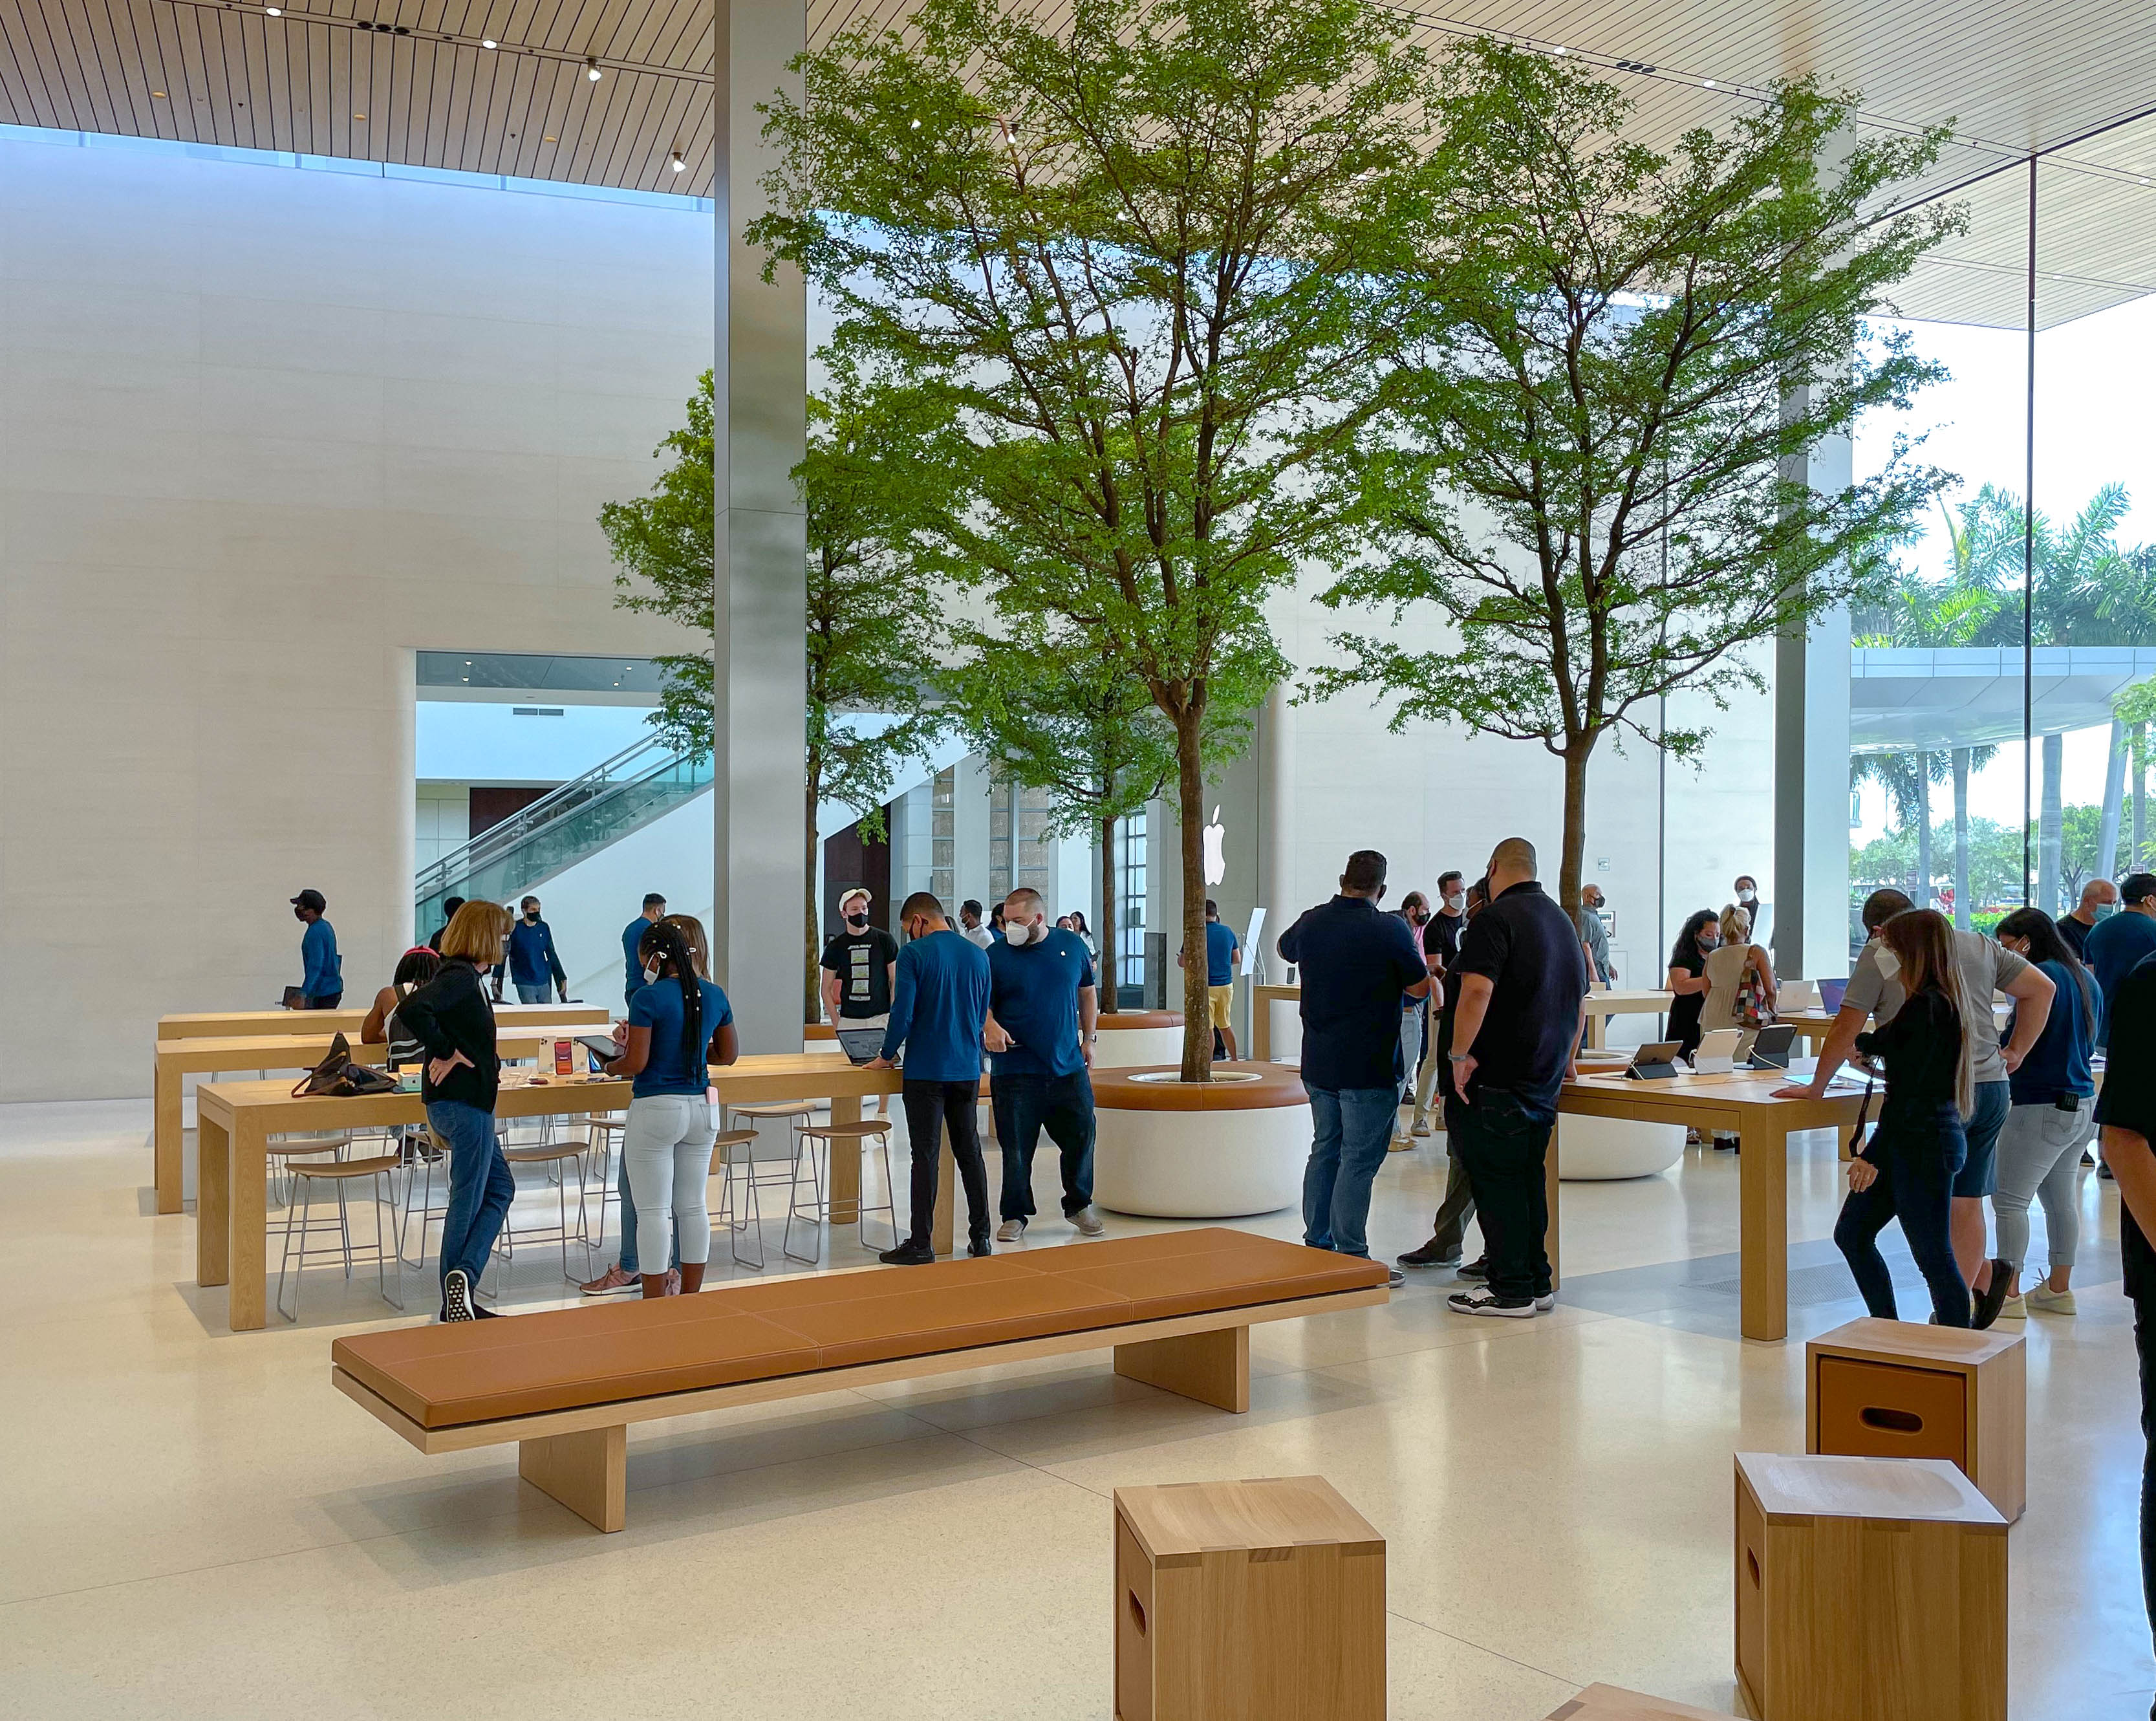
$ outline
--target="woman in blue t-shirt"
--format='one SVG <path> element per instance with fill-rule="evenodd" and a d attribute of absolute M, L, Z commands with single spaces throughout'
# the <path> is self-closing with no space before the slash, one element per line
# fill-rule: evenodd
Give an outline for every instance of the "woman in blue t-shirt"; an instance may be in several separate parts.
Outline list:
<path fill-rule="evenodd" d="M 706 1063 L 732 1064 L 738 1052 L 730 1004 L 721 989 L 702 976 L 701 929 L 687 917 L 670 916 L 652 925 L 639 943 L 644 983 L 629 999 L 627 1020 L 617 1032 L 624 1050 L 604 1067 L 610 1076 L 634 1077 L 624 1135 L 624 1164 L 637 1218 L 639 1252 L 645 1260 L 665 1261 L 670 1234 L 677 1243 L 683 1293 L 699 1291 L 710 1253 L 711 1230 L 706 1194 L 716 1128 Z M 644 1297 L 664 1297 L 668 1274 L 663 1270 L 641 1274 Z"/>
<path fill-rule="evenodd" d="M 2010 1078 L 2011 1105 L 1998 1142 L 1998 1185 L 1992 1198 L 1999 1253 L 1992 1271 L 2004 1276 L 2009 1292 L 2000 1314 L 2011 1319 L 2030 1307 L 2070 1316 L 2076 1309 L 2069 1280 L 2079 1243 L 2078 1179 L 2082 1148 L 2091 1131 L 2094 1085 L 2091 1060 L 2101 1017 L 2101 996 L 2093 976 L 2072 952 L 2051 917 L 2040 909 L 2027 907 L 2005 916 L 1995 931 L 1998 943 L 2040 968 L 2057 989 L 2041 1035 Z M 2046 1216 L 2050 1273 L 2021 1297 L 2018 1281 L 2029 1243 L 2028 1208 L 2032 1197 L 2041 1201 Z"/>

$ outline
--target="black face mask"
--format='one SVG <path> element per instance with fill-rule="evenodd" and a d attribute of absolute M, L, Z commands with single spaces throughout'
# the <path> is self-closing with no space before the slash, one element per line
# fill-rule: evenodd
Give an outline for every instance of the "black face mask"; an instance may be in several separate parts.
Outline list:
<path fill-rule="evenodd" d="M 864 915 L 850 915 L 845 917 L 845 925 L 856 932 L 865 929 L 867 924 L 867 917 Z"/>
<path fill-rule="evenodd" d="M 306 912 L 304 909 L 295 907 L 294 912 L 295 919 L 304 923 L 306 919 Z"/>
<path fill-rule="evenodd" d="M 540 917 L 538 912 L 535 910 L 526 912 L 524 918 L 527 923 L 536 924 Z"/>

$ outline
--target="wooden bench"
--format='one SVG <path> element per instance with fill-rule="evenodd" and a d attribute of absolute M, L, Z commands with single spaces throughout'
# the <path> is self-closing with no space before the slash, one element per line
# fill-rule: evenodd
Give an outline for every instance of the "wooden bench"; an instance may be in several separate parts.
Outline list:
<path fill-rule="evenodd" d="M 474 1323 L 408 1327 L 338 1339 L 332 1347 L 332 1384 L 422 1451 L 436 1453 L 517 1442 L 520 1475 L 605 1532 L 625 1523 L 626 1435 L 629 1424 L 1075 1351 L 1113 1348 L 1117 1374 L 1235 1412 L 1248 1410 L 1250 1325 L 1389 1299 L 1382 1264 L 1220 1228 L 1204 1228 L 895 1270 L 869 1269 L 718 1287 L 691 1297 L 588 1307 Z"/>

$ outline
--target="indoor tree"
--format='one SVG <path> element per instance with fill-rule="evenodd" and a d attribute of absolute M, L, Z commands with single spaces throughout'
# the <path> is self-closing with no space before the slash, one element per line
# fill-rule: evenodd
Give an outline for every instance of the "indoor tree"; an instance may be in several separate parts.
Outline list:
<path fill-rule="evenodd" d="M 1883 197 L 1935 159 L 1943 132 L 1859 137 L 1831 169 L 1820 165 L 1852 121 L 1855 100 L 1789 81 L 1717 130 L 1688 131 L 1666 154 L 1625 139 L 1630 103 L 1580 62 L 1481 39 L 1454 52 L 1431 106 L 1440 136 L 1424 166 L 1416 275 L 1427 311 L 1406 323 L 1395 449 L 1370 468 L 1388 542 L 1325 594 L 1332 605 L 1437 614 L 1457 639 L 1426 651 L 1383 635 L 1342 635 L 1346 660 L 1316 677 L 1314 692 L 1374 689 L 1399 726 L 1424 717 L 1542 745 L 1563 765 L 1563 902 L 1578 901 L 1589 762 L 1604 737 L 1628 731 L 1684 758 L 1699 755 L 1707 732 L 1661 725 L 1664 696 L 1687 689 L 1721 703 L 1736 686 L 1764 686 L 1742 646 L 1807 630 L 1816 617 L 1871 590 L 1883 572 L 1882 547 L 1904 535 L 1942 480 L 1899 444 L 1877 475 L 1834 490 L 1806 483 L 1808 452 L 1870 411 L 1902 406 L 1938 373 L 1898 334 L 1872 337 L 1866 320 L 1958 218 L 1935 208 L 1879 219 Z"/>
<path fill-rule="evenodd" d="M 947 400 L 964 445 L 942 476 L 969 505 L 957 548 L 998 614 L 1049 624 L 1146 692 L 1174 737 L 1185 946 L 1203 948 L 1205 740 L 1216 712 L 1249 713 L 1287 672 L 1263 608 L 1305 566 L 1338 568 L 1358 538 L 1363 500 L 1353 457 L 1390 398 L 1380 361 L 1413 291 L 1396 264 L 1406 225 L 1396 195 L 1418 152 L 1422 68 L 1399 14 L 1357 0 L 1084 0 L 1052 25 L 986 0 L 928 0 L 897 25 L 859 25 L 801 59 L 804 100 L 775 100 L 767 129 L 782 162 L 768 182 L 773 212 L 750 226 L 750 239 L 801 267 L 836 317 L 836 344 L 867 369 L 903 372 Z M 1210 1079 L 1205 968 L 1185 968 L 1183 1079 Z"/>
<path fill-rule="evenodd" d="M 937 637 L 938 525 L 949 496 L 936 470 L 948 425 L 931 400 L 908 390 L 868 384 L 842 363 L 832 365 L 827 393 L 808 398 L 807 456 L 794 470 L 806 512 L 807 659 L 803 838 L 805 849 L 803 1021 L 819 1018 L 818 809 L 826 800 L 848 806 L 872 835 L 881 830 L 881 807 L 901 763 L 926 751 L 939 722 L 922 697 Z M 675 747 L 700 759 L 711 754 L 713 732 L 714 512 L 712 374 L 706 371 L 687 405 L 687 424 L 661 443 L 657 455 L 671 461 L 647 497 L 604 506 L 599 519 L 617 563 L 617 605 L 662 614 L 696 633 L 703 649 L 656 658 L 665 676 L 660 706 L 649 720 Z M 879 729 L 858 721 L 870 713 L 896 718 Z"/>
<path fill-rule="evenodd" d="M 1050 637 L 1030 632 L 996 634 L 968 625 L 953 634 L 953 660 L 935 677 L 949 715 L 977 749 L 1009 778 L 1048 795 L 1050 835 L 1086 835 L 1098 846 L 1101 903 L 1096 935 L 1100 1008 L 1105 1015 L 1118 1009 L 1116 955 L 1119 921 L 1115 861 L 1117 825 L 1156 797 L 1176 778 L 1176 736 L 1144 685 L 1106 661 L 1072 631 Z M 1238 749 L 1243 737 L 1234 733 L 1208 736 L 1215 756 Z"/>

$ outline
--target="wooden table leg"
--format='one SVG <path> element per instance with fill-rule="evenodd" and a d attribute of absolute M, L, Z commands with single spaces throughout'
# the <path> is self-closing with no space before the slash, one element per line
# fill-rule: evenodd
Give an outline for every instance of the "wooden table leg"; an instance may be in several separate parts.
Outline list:
<path fill-rule="evenodd" d="M 604 1533 L 619 1532 L 625 1525 L 626 1426 L 613 1426 L 523 1441 L 519 1445 L 519 1472 L 521 1477 Z"/>
<path fill-rule="evenodd" d="M 174 1214 L 182 1211 L 183 1195 L 182 1075 L 158 1059 L 154 1071 L 153 1138 L 153 1180 L 157 1214 Z"/>
<path fill-rule="evenodd" d="M 1118 1374 L 1238 1414 L 1247 1413 L 1250 1405 L 1249 1327 L 1238 1326 L 1215 1331 L 1119 1345 L 1114 1349 L 1114 1369 Z"/>
<path fill-rule="evenodd" d="M 198 1118 L 198 1137 L 197 1283 L 204 1287 L 228 1282 L 230 1156 L 228 1133 L 223 1125 L 203 1114 Z"/>
<path fill-rule="evenodd" d="M 829 1144 L 828 1220 L 834 1230 L 858 1221 L 860 1184 L 861 1144 L 857 1141 L 833 1140 Z M 860 1123 L 861 1107 L 859 1097 L 834 1097 L 830 1101 L 830 1121 L 834 1127 Z"/>
<path fill-rule="evenodd" d="M 1788 1330 L 1787 1139 L 1785 1128 L 1764 1118 L 1755 1118 L 1739 1128 L 1741 1332 L 1745 1338 L 1771 1341 L 1785 1338 Z"/>
<path fill-rule="evenodd" d="M 228 1323 L 233 1331 L 258 1330 L 266 1325 L 266 1138 L 259 1123 L 242 1120 L 231 1133 L 228 1209 L 230 1214 L 228 1295 Z"/>
<path fill-rule="evenodd" d="M 1594 1009 L 1590 1004 L 1586 1018 L 1586 1045 L 1588 1049 L 1599 1050 L 1604 1047 L 1606 1040 L 1608 1016 Z"/>
<path fill-rule="evenodd" d="M 1252 995 L 1251 1048 L 1253 1060 L 1260 1062 L 1270 1061 L 1271 1057 L 1270 1011 L 1273 1001 L 1269 996 L 1260 996 L 1254 989 Z"/>

